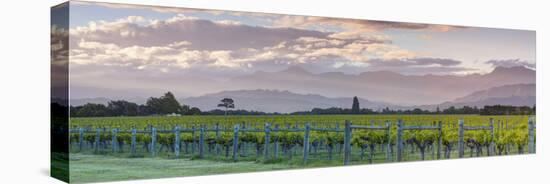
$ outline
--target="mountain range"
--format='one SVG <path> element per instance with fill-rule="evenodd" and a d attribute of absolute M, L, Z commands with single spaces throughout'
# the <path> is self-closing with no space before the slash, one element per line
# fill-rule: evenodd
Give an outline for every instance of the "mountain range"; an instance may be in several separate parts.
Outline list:
<path fill-rule="evenodd" d="M 237 109 L 252 110 L 270 112 L 289 112 L 309 110 L 313 108 L 324 108 L 335 107 L 350 108 L 353 96 L 358 96 L 362 108 L 380 109 L 387 107 L 394 109 L 404 109 L 419 108 L 433 110 L 438 107 L 445 108 L 452 106 L 458 107 L 467 105 L 481 107 L 485 105 L 524 105 L 531 106 L 536 103 L 535 71 L 524 67 L 497 67 L 492 72 L 485 74 L 473 74 L 460 76 L 454 75 L 424 75 L 420 76 L 404 75 L 388 71 L 366 72 L 356 75 L 334 72 L 314 74 L 300 67 L 291 67 L 285 70 L 276 72 L 259 72 L 230 79 L 222 83 L 216 84 L 221 90 L 191 97 L 177 99 L 182 103 L 197 107 L 203 110 L 210 110 L 215 108 L 221 98 L 234 98 Z M 105 104 L 112 99 L 122 99 L 140 104 L 145 103 L 147 99 L 142 97 L 122 98 L 97 97 L 93 98 L 71 98 L 71 105 L 82 105 L 89 102 Z"/>
<path fill-rule="evenodd" d="M 490 89 L 478 91 L 466 96 L 458 98 L 454 100 L 449 102 L 445 102 L 437 105 L 441 108 L 447 108 L 451 106 L 459 107 L 466 106 L 473 106 L 482 107 L 486 105 L 501 105 L 524 106 L 532 106 L 536 104 L 536 84 L 516 84 L 514 85 L 506 85 L 498 87 L 488 88 Z M 433 104 L 432 106 L 425 106 L 420 108 L 433 110 L 435 108 Z"/>
<path fill-rule="evenodd" d="M 182 99 L 180 100 L 185 104 L 207 110 L 216 109 L 216 106 L 222 98 L 232 98 L 235 102 L 236 109 L 241 109 L 258 111 L 287 113 L 299 111 L 307 111 L 313 108 L 322 108 L 339 107 L 346 108 L 351 107 L 352 97 L 346 97 L 330 98 L 316 94 L 299 94 L 286 91 L 274 90 L 259 89 L 255 90 L 222 91 L 218 93 L 208 94 L 198 97 L 194 97 Z M 358 98 L 362 108 L 379 109 L 386 107 L 394 107 L 395 105 L 382 102 L 371 101 L 363 98 Z"/>
<path fill-rule="evenodd" d="M 218 109 L 217 105 L 222 98 L 232 98 L 235 102 L 236 109 L 240 109 L 267 112 L 275 112 L 286 113 L 300 111 L 307 111 L 316 108 L 328 108 L 332 107 L 351 108 L 352 97 L 347 97 L 331 98 L 315 94 L 298 94 L 287 91 L 258 89 L 256 90 L 247 90 L 225 91 L 205 95 L 197 97 L 184 98 L 178 99 L 181 103 L 205 110 Z M 401 106 L 383 102 L 373 101 L 361 98 L 358 98 L 361 108 L 367 108 L 375 110 L 379 110 L 386 107 L 393 109 L 400 109 L 404 110 L 418 108 L 429 110 L 434 110 L 438 107 L 444 109 L 453 106 L 457 107 L 468 106 L 472 106 L 482 107 L 486 105 L 496 105 L 533 106 L 536 102 L 536 88 L 535 84 L 516 84 L 490 88 L 486 90 L 478 91 L 466 96 L 455 99 L 455 100 L 437 104 L 418 106 Z M 105 98 L 71 99 L 71 105 L 82 105 L 86 103 L 92 103 L 107 104 L 111 99 Z M 141 104 L 145 104 L 146 98 L 133 98 L 125 100 Z"/>
<path fill-rule="evenodd" d="M 254 86 L 250 89 L 271 89 L 286 90 L 302 94 L 313 93 L 317 93 L 329 97 L 343 97 L 358 96 L 367 99 L 372 99 L 389 103 L 403 105 L 426 105 L 440 103 L 446 101 L 478 91 L 505 85 L 525 83 L 535 83 L 535 71 L 524 67 L 497 67 L 492 72 L 485 74 L 473 74 L 460 76 L 454 75 L 404 75 L 388 71 L 366 72 L 356 75 L 346 74 L 338 72 L 334 72 L 315 74 L 311 73 L 304 69 L 299 67 L 291 67 L 286 70 L 275 72 L 257 72 L 249 75 L 233 78 L 226 82 L 232 86 L 242 87 L 234 89 L 229 86 L 224 90 L 243 90 L 242 86 Z"/>

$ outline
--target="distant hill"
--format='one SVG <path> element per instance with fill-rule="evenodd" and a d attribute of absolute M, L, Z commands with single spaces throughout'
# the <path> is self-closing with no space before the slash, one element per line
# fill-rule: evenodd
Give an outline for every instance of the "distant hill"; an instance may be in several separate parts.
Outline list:
<path fill-rule="evenodd" d="M 458 98 L 453 101 L 455 103 L 466 103 L 470 102 L 483 101 L 489 99 L 497 98 L 518 97 L 532 97 L 536 96 L 536 84 L 516 84 L 514 85 L 507 85 L 496 87 L 490 88 L 486 90 L 478 91 L 466 96 Z M 504 100 L 500 103 L 506 103 Z"/>
<path fill-rule="evenodd" d="M 201 94 L 179 99 L 182 103 L 198 107 L 203 110 L 215 109 L 220 99 L 225 97 L 234 98 L 238 109 L 252 110 L 270 112 L 288 112 L 310 110 L 314 108 L 324 108 L 335 107 L 350 108 L 353 96 L 359 96 L 362 108 L 370 108 L 376 110 L 387 107 L 395 109 L 405 109 L 418 108 L 433 110 L 438 106 L 445 108 L 451 106 L 479 106 L 500 104 L 505 105 L 525 105 L 532 106 L 535 102 L 535 71 L 524 67 L 497 67 L 492 72 L 485 74 L 473 74 L 461 76 L 453 75 L 404 75 L 387 71 L 376 71 L 366 72 L 356 75 L 346 74 L 339 72 L 332 72 L 316 74 L 309 72 L 303 68 L 294 66 L 278 72 L 258 72 L 240 77 L 232 78 L 222 82 L 217 81 L 201 82 L 196 85 L 179 85 L 186 88 L 195 87 L 205 90 Z M 72 106 L 81 105 L 89 102 L 105 104 L 112 99 L 121 99 L 140 104 L 144 104 L 150 95 L 144 94 L 131 98 L 106 98 L 88 88 L 81 88 L 88 92 L 86 96 L 98 95 L 98 98 L 72 98 L 70 102 Z M 153 93 L 161 96 L 163 92 Z M 191 96 L 182 92 L 182 96 Z M 194 79 L 188 79 L 184 81 L 191 81 Z"/>
<path fill-rule="evenodd" d="M 218 109 L 217 105 L 222 98 L 231 98 L 235 100 L 235 105 L 236 109 L 252 110 L 257 111 L 286 113 L 300 111 L 308 111 L 314 108 L 328 108 L 332 107 L 347 108 L 351 108 L 352 100 L 353 97 L 343 97 L 331 98 L 316 94 L 301 94 L 283 90 L 277 90 L 257 89 L 255 90 L 241 90 L 225 91 L 203 95 L 198 97 L 180 98 L 179 101 L 184 104 L 199 108 L 204 111 Z M 514 84 L 500 86 L 474 92 L 468 95 L 457 98 L 454 100 L 437 104 L 417 106 L 401 106 L 383 102 L 359 98 L 361 108 L 369 108 L 375 110 L 379 110 L 386 107 L 393 109 L 400 109 L 404 110 L 408 109 L 419 108 L 427 110 L 434 110 L 438 107 L 444 109 L 453 106 L 457 107 L 468 106 L 476 106 L 480 108 L 486 105 L 495 105 L 532 106 L 536 103 L 536 84 Z M 88 103 L 93 103 L 106 104 L 113 99 L 103 98 L 87 98 L 85 99 L 71 99 L 71 105 L 82 105 Z M 128 101 L 143 104 L 146 102 L 146 98 L 134 97 L 136 98 L 126 99 Z"/>
<path fill-rule="evenodd" d="M 477 91 L 465 96 L 456 99 L 452 101 L 447 102 L 436 105 L 420 106 L 420 108 L 434 110 L 438 105 L 442 109 L 447 108 L 451 106 L 459 107 L 466 106 L 472 106 L 482 107 L 488 105 L 501 105 L 524 106 L 532 106 L 536 104 L 536 84 L 515 84 L 513 85 L 506 85 L 497 87 L 493 87 L 485 90 Z"/>
<path fill-rule="evenodd" d="M 107 105 L 108 102 L 112 100 L 107 98 L 102 97 L 98 97 L 96 98 L 89 98 L 71 99 L 70 101 L 70 105 L 73 106 L 80 106 L 89 103 L 102 104 Z"/>
<path fill-rule="evenodd" d="M 369 71 L 358 74 L 348 74 L 340 72 L 312 73 L 301 67 L 293 66 L 281 71 L 271 72 L 258 71 L 253 73 L 220 81 L 191 76 L 183 78 L 174 78 L 169 81 L 173 88 L 167 89 L 151 87 L 147 88 L 131 89 L 122 87 L 118 88 L 100 88 L 77 86 L 71 86 L 71 93 L 78 96 L 70 100 L 73 105 L 79 105 L 86 101 L 91 101 L 104 104 L 108 101 L 102 97 L 113 99 L 124 99 L 144 104 L 146 98 L 137 99 L 131 98 L 136 96 L 141 97 L 159 96 L 167 91 L 171 91 L 178 97 L 194 97 L 226 91 L 232 91 L 266 89 L 275 89 L 281 91 L 288 91 L 299 94 L 318 94 L 328 98 L 352 97 L 356 96 L 373 101 L 390 103 L 401 106 L 420 106 L 438 104 L 445 102 L 451 102 L 460 97 L 464 97 L 478 91 L 486 90 L 490 88 L 508 85 L 523 84 L 535 84 L 536 74 L 535 70 L 523 67 L 497 67 L 491 72 L 484 74 L 452 75 L 405 75 L 388 71 Z M 88 98 L 84 100 L 79 99 Z"/>
<path fill-rule="evenodd" d="M 307 111 L 316 108 L 328 108 L 332 107 L 351 108 L 353 97 L 345 98 L 330 98 L 315 94 L 298 94 L 287 91 L 259 89 L 257 90 L 247 90 L 225 91 L 217 93 L 203 95 L 203 96 L 180 99 L 183 103 L 191 106 L 198 107 L 202 110 L 207 110 L 218 109 L 217 105 L 222 98 L 231 98 L 235 100 L 235 108 L 238 109 L 251 110 L 267 112 L 277 112 L 286 113 L 298 111 Z M 380 109 L 389 106 L 390 108 L 394 106 L 386 103 L 371 101 L 366 99 L 358 98 L 362 109 L 363 108 Z"/>
<path fill-rule="evenodd" d="M 497 67 L 492 72 L 485 74 L 473 74 L 461 76 L 453 75 L 404 75 L 387 71 L 377 71 L 365 72 L 358 75 L 352 75 L 339 72 L 334 72 L 315 74 L 299 67 L 295 66 L 282 71 L 274 72 L 258 72 L 248 75 L 231 79 L 225 83 L 229 85 L 225 90 L 260 89 L 270 89 L 287 90 L 299 93 L 308 93 L 312 92 L 329 97 L 356 96 L 369 99 L 402 105 L 420 105 L 435 104 L 454 99 L 461 96 L 465 96 L 474 92 L 487 89 L 488 88 L 514 84 L 529 83 L 535 83 L 535 71 L 524 67 Z"/>
<path fill-rule="evenodd" d="M 124 100 L 135 103 L 140 104 L 145 104 L 147 99 L 142 97 L 137 97 L 125 99 L 114 99 L 102 97 L 99 97 L 95 98 L 86 98 L 70 99 L 70 105 L 73 106 L 80 106 L 85 104 L 88 103 L 102 104 L 107 105 L 109 101 L 116 100 Z"/>

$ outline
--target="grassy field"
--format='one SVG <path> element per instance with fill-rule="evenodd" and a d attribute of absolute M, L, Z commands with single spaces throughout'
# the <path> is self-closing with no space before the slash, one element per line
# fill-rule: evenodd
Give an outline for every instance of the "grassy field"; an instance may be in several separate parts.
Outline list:
<path fill-rule="evenodd" d="M 235 163 L 229 159 L 209 158 L 204 159 L 188 158 L 174 159 L 163 157 L 154 157 L 133 158 L 125 156 L 104 154 L 100 155 L 96 155 L 88 153 L 72 153 L 70 156 L 70 181 L 76 183 L 112 181 L 140 179 L 150 179 L 172 177 L 199 176 L 201 175 L 222 174 L 239 173 L 263 171 L 270 171 L 286 169 L 294 169 L 324 167 L 342 166 L 342 158 L 341 154 L 336 154 L 332 160 L 327 160 L 327 153 L 312 154 L 307 165 L 303 165 L 300 156 L 296 155 L 290 160 L 284 159 L 264 161 L 244 158 Z M 363 164 L 368 164 L 366 159 L 361 160 L 357 149 L 353 154 L 352 165 Z M 385 159 L 385 153 L 377 153 L 373 160 L 373 164 L 388 163 Z M 407 150 L 404 161 L 420 161 L 419 154 L 411 154 Z M 452 153 L 451 158 L 457 158 L 457 151 Z M 434 160 L 430 153 L 425 160 Z M 470 157 L 467 153 L 465 158 Z"/>
<path fill-rule="evenodd" d="M 204 160 L 178 159 L 150 158 L 138 158 L 140 159 L 102 155 L 77 154 L 70 154 L 70 181 L 77 183 L 110 181 L 136 179 L 147 179 L 171 177 L 194 176 L 215 174 L 238 173 L 258 171 L 265 171 L 296 168 L 299 167 L 280 163 L 276 164 L 259 164 L 253 161 L 241 161 L 237 162 Z"/>

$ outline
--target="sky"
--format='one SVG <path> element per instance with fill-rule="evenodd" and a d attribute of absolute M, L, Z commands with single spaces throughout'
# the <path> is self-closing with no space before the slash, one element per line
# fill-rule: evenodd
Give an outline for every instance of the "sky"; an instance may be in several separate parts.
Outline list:
<path fill-rule="evenodd" d="M 270 72 L 283 70 L 291 66 L 299 66 L 312 73 L 339 72 L 350 74 L 357 74 L 370 71 L 390 71 L 406 75 L 462 75 L 476 73 L 487 73 L 499 66 L 522 66 L 535 69 L 535 31 L 426 24 L 303 16 L 225 11 L 112 4 L 71 1 L 71 16 L 69 28 L 70 40 L 69 56 L 70 60 L 71 84 L 85 87 L 96 86 L 107 88 L 119 87 L 127 89 L 140 88 L 141 82 L 148 81 L 147 86 L 161 89 L 174 84 L 166 81 L 189 80 L 201 79 L 222 81 L 230 78 L 254 73 L 260 71 Z M 120 80 L 112 80 L 114 76 Z M 136 77 L 143 81 L 135 81 Z"/>

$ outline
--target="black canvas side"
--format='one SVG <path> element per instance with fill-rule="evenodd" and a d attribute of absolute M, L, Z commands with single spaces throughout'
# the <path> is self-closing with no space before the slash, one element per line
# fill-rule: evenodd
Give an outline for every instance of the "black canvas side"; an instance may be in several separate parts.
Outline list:
<path fill-rule="evenodd" d="M 69 106 L 68 102 L 69 98 L 68 62 L 69 36 L 69 3 L 64 3 L 51 8 L 51 113 L 51 126 L 50 140 L 51 148 L 51 176 L 62 181 L 69 182 L 69 138 L 68 134 L 69 128 Z"/>

